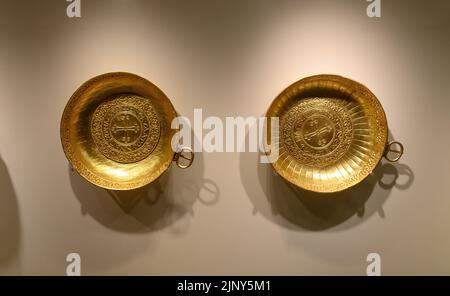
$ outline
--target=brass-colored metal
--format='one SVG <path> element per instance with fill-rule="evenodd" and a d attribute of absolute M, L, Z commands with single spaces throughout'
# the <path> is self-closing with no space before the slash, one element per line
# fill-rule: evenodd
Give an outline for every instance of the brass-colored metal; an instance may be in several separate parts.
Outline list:
<path fill-rule="evenodd" d="M 392 141 L 387 144 L 386 149 L 384 153 L 384 156 L 388 161 L 393 162 L 398 162 L 402 156 L 404 152 L 404 148 L 403 144 L 397 141 Z M 391 147 L 398 146 L 399 148 L 399 150 L 398 150 Z M 390 153 L 394 154 L 395 156 L 391 158 L 390 155 Z"/>
<path fill-rule="evenodd" d="M 296 82 L 283 91 L 272 103 L 266 116 L 279 118 L 280 128 L 278 133 L 271 135 L 269 125 L 268 134 L 268 141 L 271 146 L 271 153 L 277 152 L 279 157 L 272 165 L 278 174 L 291 183 L 299 187 L 310 191 L 327 193 L 342 191 L 360 182 L 370 174 L 384 155 L 389 161 L 398 161 L 403 153 L 403 146 L 398 142 L 387 143 L 388 137 L 388 128 L 385 113 L 379 101 L 369 89 L 357 82 L 340 76 L 332 75 L 316 75 Z M 391 152 L 396 153 L 396 158 L 391 158 L 386 155 Z M 400 150 L 393 150 L 392 145 L 399 145 Z M 272 151 L 278 147 L 279 151 Z"/>
<path fill-rule="evenodd" d="M 194 153 L 192 149 L 188 147 L 182 147 L 174 156 L 174 160 L 179 168 L 184 169 L 185 169 L 189 168 L 192 164 L 194 160 Z M 181 162 L 181 159 L 183 159 L 187 161 L 187 163 L 185 164 Z M 189 153 L 189 156 L 186 156 L 182 153 L 186 152 Z"/>
<path fill-rule="evenodd" d="M 60 130 L 63 149 L 72 167 L 82 176 L 90 182 L 103 188 L 115 190 L 129 190 L 144 186 L 152 182 L 168 169 L 172 161 L 178 159 L 179 152 L 175 154 L 170 143 L 177 130 L 171 128 L 171 123 L 178 116 L 172 104 L 165 94 L 155 85 L 143 78 L 130 73 L 118 72 L 104 74 L 93 78 L 83 84 L 72 96 L 67 104 L 62 117 Z M 187 167 L 191 165 L 193 158 L 192 159 Z"/>

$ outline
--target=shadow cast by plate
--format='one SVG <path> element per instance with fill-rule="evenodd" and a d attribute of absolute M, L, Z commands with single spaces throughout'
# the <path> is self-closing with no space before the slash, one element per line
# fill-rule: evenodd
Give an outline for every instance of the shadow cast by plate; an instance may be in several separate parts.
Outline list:
<path fill-rule="evenodd" d="M 176 167 L 172 167 L 151 184 L 138 189 L 126 191 L 113 191 L 100 188 L 88 182 L 76 172 L 69 170 L 70 181 L 73 190 L 81 205 L 82 214 L 91 216 L 101 224 L 111 229 L 121 232 L 148 232 L 162 229 L 171 226 L 174 232 L 184 232 L 188 227 L 189 219 L 182 219 L 188 215 L 194 217 L 193 205 L 198 201 L 206 205 L 213 205 L 218 201 L 220 194 L 218 186 L 212 181 L 203 177 L 204 166 L 202 154 L 196 153 L 195 160 L 190 168 L 183 170 Z"/>
<path fill-rule="evenodd" d="M 258 153 L 243 153 L 241 157 L 240 165 L 241 179 L 249 197 L 254 206 L 254 214 L 261 214 L 268 219 L 282 226 L 290 229 L 316 231 L 329 230 L 340 230 L 352 227 L 364 221 L 377 212 L 383 219 L 385 215 L 382 207 L 388 198 L 393 187 L 402 190 L 408 189 L 414 183 L 414 173 L 407 165 L 403 164 L 380 163 L 370 175 L 359 184 L 341 192 L 324 194 L 305 191 L 289 183 L 275 173 L 270 164 L 260 164 Z M 398 179 L 402 176 L 407 178 L 405 182 L 399 184 Z M 356 215 L 358 219 L 349 219 Z"/>
<path fill-rule="evenodd" d="M 6 165 L 3 159 L 0 156 L 0 191 L 1 189 L 0 200 L 1 205 L 0 209 L 0 274 L 6 274 L 10 275 L 15 274 L 20 274 L 20 261 L 19 254 L 21 230 L 19 216 L 19 211 L 17 199 L 13 184 Z"/>

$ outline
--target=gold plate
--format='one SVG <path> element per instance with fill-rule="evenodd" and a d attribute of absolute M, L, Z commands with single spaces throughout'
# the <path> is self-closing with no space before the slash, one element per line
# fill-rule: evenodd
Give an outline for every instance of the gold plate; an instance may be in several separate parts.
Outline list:
<path fill-rule="evenodd" d="M 171 145 L 171 141 L 177 130 L 171 128 L 171 123 L 177 116 L 175 109 L 165 94 L 155 85 L 143 78 L 130 73 L 117 72 L 104 74 L 93 78 L 82 85 L 72 96 L 67 104 L 62 117 L 60 130 L 63 149 L 71 165 L 79 174 L 92 183 L 103 188 L 115 190 L 126 190 L 138 188 L 148 184 L 157 179 L 175 160 L 179 167 L 186 168 L 190 166 L 193 160 L 193 152 L 186 147 L 182 152 L 174 152 Z M 182 165 L 180 158 L 185 158 L 189 162 Z M 183 152 L 189 152 L 191 157 L 184 156 Z"/>
<path fill-rule="evenodd" d="M 267 113 L 267 117 L 279 117 L 279 132 L 269 136 L 272 152 L 278 152 L 279 158 L 271 164 L 277 173 L 292 184 L 307 190 L 317 192 L 330 193 L 344 190 L 360 182 L 368 176 L 384 156 L 391 161 L 398 161 L 403 153 L 403 147 L 401 143 L 395 142 L 388 143 L 388 128 L 385 113 L 379 101 L 369 89 L 357 82 L 340 76 L 332 75 L 318 75 L 303 79 L 293 84 L 283 91 L 272 103 Z M 279 151 L 273 151 L 277 146 Z M 394 146 L 400 147 L 397 151 Z"/>

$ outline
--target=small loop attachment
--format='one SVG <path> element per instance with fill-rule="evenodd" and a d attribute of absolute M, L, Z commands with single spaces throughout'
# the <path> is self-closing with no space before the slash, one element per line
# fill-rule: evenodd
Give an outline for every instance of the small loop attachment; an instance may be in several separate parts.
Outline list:
<path fill-rule="evenodd" d="M 189 168 L 192 164 L 194 160 L 194 153 L 192 149 L 188 147 L 183 147 L 179 149 L 179 151 L 174 154 L 174 160 L 179 168 L 184 169 L 185 169 Z M 180 159 L 183 159 L 188 162 L 185 163 L 182 163 Z"/>
<path fill-rule="evenodd" d="M 398 162 L 402 156 L 404 152 L 404 145 L 397 141 L 392 141 L 387 144 L 385 149 L 384 156 L 388 161 L 393 162 Z M 392 157 L 388 156 L 391 154 L 395 155 Z M 398 146 L 398 149 L 395 149 L 395 146 Z"/>

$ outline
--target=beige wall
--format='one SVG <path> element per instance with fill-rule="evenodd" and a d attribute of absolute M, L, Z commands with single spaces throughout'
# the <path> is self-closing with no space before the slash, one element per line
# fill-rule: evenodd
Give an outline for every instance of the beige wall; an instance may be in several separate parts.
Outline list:
<path fill-rule="evenodd" d="M 82 0 L 82 19 L 66 18 L 66 1 L 10 1 L 0 2 L 0 274 L 65 274 L 65 256 L 72 251 L 82 256 L 82 273 L 87 274 L 365 274 L 367 253 L 378 252 L 382 257 L 383 274 L 450 274 L 450 173 L 449 132 L 450 6 L 447 1 L 382 1 L 382 19 L 369 19 L 365 13 L 367 2 L 362 0 L 334 1 L 271 1 L 267 0 L 219 1 Z M 175 167 L 158 183 L 164 194 L 157 200 L 157 185 L 148 192 L 123 193 L 120 198 L 129 199 L 142 194 L 149 195 L 126 215 L 106 191 L 94 187 L 70 171 L 59 141 L 59 121 L 68 98 L 81 83 L 95 75 L 116 70 L 133 72 L 151 80 L 170 97 L 178 112 L 192 118 L 194 108 L 203 108 L 204 116 L 261 116 L 278 93 L 292 82 L 311 74 L 336 73 L 362 82 L 378 96 L 386 111 L 392 136 L 403 142 L 407 150 L 400 164 L 382 166 L 362 185 L 331 201 L 319 198 L 301 199 L 266 166 L 258 165 L 255 153 L 219 153 L 198 155 L 194 167 L 184 172 Z M 391 181 L 398 174 L 394 188 L 379 185 Z"/>

